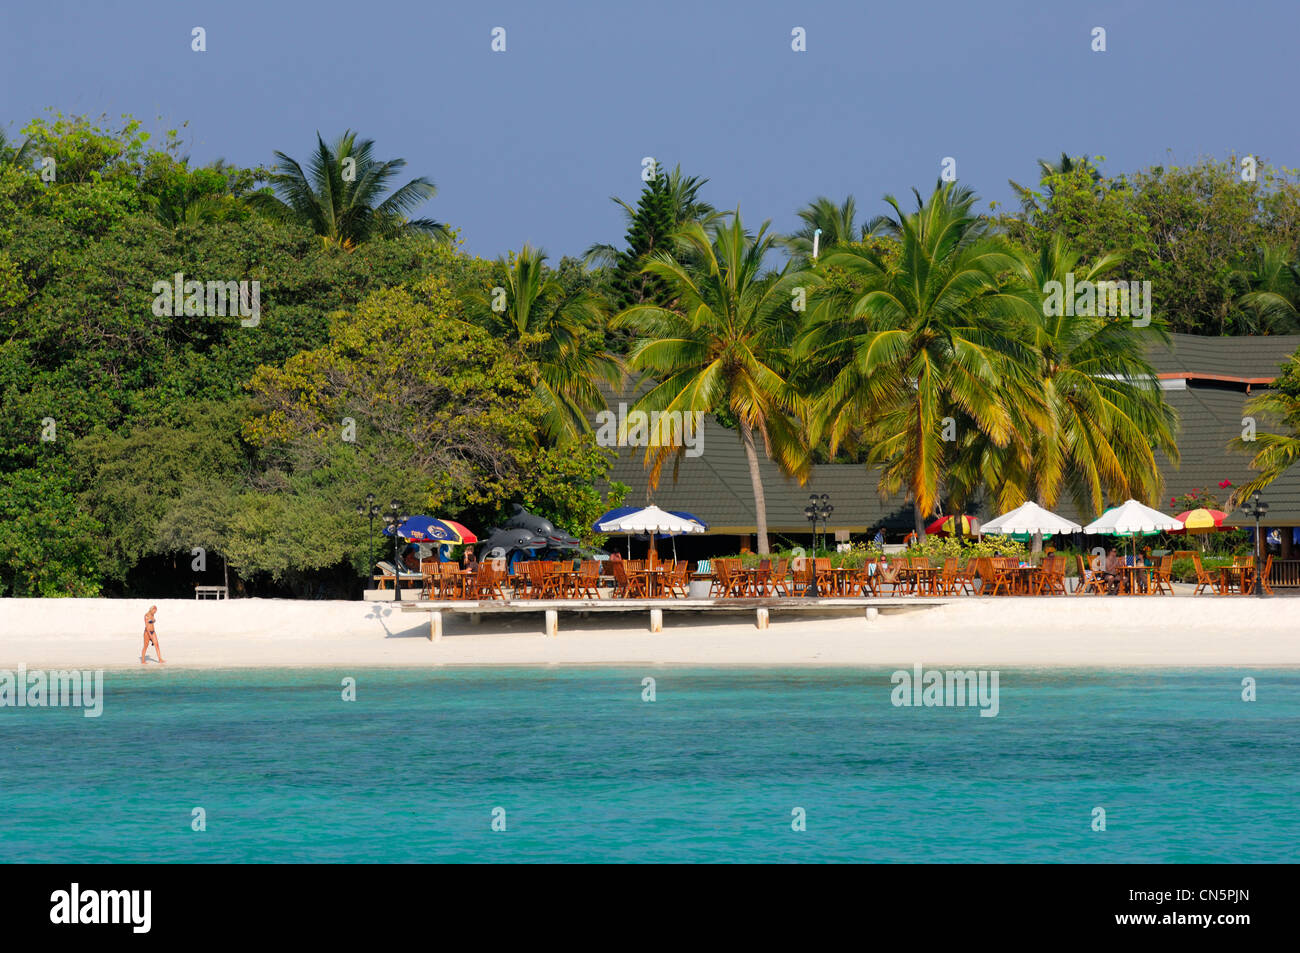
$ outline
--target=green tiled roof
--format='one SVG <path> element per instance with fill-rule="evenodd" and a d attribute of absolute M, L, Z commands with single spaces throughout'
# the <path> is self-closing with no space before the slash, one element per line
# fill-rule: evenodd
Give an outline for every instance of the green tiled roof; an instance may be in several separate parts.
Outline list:
<path fill-rule="evenodd" d="M 1236 337 L 1209 337 L 1173 333 L 1169 347 L 1162 344 L 1149 346 L 1147 356 L 1159 375 L 1188 374 L 1251 379 L 1274 378 L 1286 357 L 1300 349 L 1300 335 Z"/>

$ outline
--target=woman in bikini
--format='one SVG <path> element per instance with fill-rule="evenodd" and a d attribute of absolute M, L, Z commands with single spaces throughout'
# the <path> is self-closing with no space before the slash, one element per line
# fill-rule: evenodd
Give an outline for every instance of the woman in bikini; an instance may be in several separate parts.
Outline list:
<path fill-rule="evenodd" d="M 142 664 L 146 662 L 146 655 L 149 645 L 152 644 L 158 657 L 158 663 L 166 663 L 161 654 L 161 650 L 157 639 L 154 622 L 154 617 L 157 610 L 157 605 L 150 607 L 144 618 L 145 625 L 144 632 L 144 641 L 140 660 Z"/>

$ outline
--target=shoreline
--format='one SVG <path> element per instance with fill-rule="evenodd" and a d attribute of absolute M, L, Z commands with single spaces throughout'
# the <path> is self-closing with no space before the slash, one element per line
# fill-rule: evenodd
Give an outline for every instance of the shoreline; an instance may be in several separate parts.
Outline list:
<path fill-rule="evenodd" d="M 543 636 L 539 614 L 484 615 L 477 625 L 460 614 L 448 614 L 441 642 L 430 642 L 425 613 L 402 613 L 383 603 L 251 599 L 227 601 L 157 600 L 159 639 L 168 664 L 138 663 L 144 614 L 150 601 L 102 599 L 0 599 L 0 669 L 81 668 L 124 670 L 195 669 L 562 667 L 909 667 L 915 663 L 972 667 L 1152 669 L 1258 667 L 1300 667 L 1300 599 L 1281 596 L 1265 599 L 1179 596 L 1167 597 L 960 598 L 944 606 L 910 606 L 901 598 L 868 622 L 861 610 L 773 612 L 770 629 L 756 629 L 752 611 L 665 611 L 663 632 L 649 632 L 645 612 L 561 615 L 558 636 Z"/>

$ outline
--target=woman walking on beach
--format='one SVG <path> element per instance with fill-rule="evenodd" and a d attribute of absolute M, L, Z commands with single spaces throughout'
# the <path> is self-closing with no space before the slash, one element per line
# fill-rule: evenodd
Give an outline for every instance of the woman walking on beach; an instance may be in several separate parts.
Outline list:
<path fill-rule="evenodd" d="M 161 651 L 155 630 L 154 619 L 157 609 L 156 605 L 150 607 L 144 617 L 145 626 L 144 631 L 144 641 L 140 660 L 142 664 L 146 663 L 146 655 L 151 642 L 161 664 L 166 662 L 161 655 Z"/>

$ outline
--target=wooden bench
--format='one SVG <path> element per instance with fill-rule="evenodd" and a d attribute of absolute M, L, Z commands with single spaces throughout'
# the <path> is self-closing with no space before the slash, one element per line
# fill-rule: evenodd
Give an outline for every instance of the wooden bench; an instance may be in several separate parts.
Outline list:
<path fill-rule="evenodd" d="M 219 599 L 228 599 L 228 588 L 223 585 L 195 585 L 195 600 L 212 598 Z"/>

